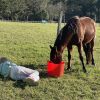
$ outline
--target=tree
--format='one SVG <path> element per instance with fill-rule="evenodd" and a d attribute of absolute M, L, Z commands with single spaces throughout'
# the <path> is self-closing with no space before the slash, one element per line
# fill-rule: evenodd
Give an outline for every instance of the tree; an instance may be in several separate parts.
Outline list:
<path fill-rule="evenodd" d="M 98 20 L 100 23 L 100 0 L 84 0 L 86 1 L 82 0 L 0 0 L 0 19 L 13 20 L 28 20 L 26 21 L 40 20 L 44 19 L 48 20 L 52 20 L 57 21 L 59 17 L 59 12 L 63 11 L 63 14 L 64 12 L 66 16 L 66 20 L 73 16 L 77 15 L 82 16 L 88 16 L 95 19 L 97 18 L 97 22 Z"/>
<path fill-rule="evenodd" d="M 96 4 L 97 12 L 97 21 L 100 22 L 100 0 L 97 0 Z"/>
<path fill-rule="evenodd" d="M 20 19 L 20 16 L 21 18 L 26 8 L 25 4 L 25 0 L 4 0 L 5 8 L 4 14 L 4 18 L 12 20 L 16 20 Z"/>
<path fill-rule="evenodd" d="M 34 0 L 33 3 L 33 5 L 34 13 L 36 17 L 33 19 L 37 20 L 41 20 L 46 18 L 47 14 L 46 7 L 47 9 L 48 0 Z"/>

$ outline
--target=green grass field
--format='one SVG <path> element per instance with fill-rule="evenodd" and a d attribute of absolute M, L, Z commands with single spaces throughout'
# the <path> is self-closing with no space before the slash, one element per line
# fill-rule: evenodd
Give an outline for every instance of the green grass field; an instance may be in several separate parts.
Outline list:
<path fill-rule="evenodd" d="M 83 73 L 82 67 L 79 59 L 78 54 L 76 47 L 75 46 L 73 52 L 72 67 L 72 71 L 70 72 L 65 71 L 64 76 L 63 76 L 59 78 L 53 78 L 49 77 L 45 74 L 46 70 L 46 66 L 47 62 L 49 59 L 50 50 L 49 45 L 53 45 L 56 37 L 57 24 L 45 23 L 47 24 L 39 23 L 28 23 L 8 22 L 0 22 L 0 55 L 8 58 L 17 64 L 32 68 L 34 69 L 41 70 L 42 73 L 40 77 L 41 77 L 40 81 L 38 86 L 29 86 L 20 82 L 16 82 L 11 80 L 3 81 L 0 77 L 0 100 L 100 100 L 100 43 L 100 27 L 98 24 L 97 27 L 97 34 L 95 43 L 94 54 L 95 61 L 96 65 L 95 67 L 90 65 L 85 67 L 86 68 L 88 72 L 87 74 Z M 66 63 L 65 69 L 67 65 L 67 50 L 65 50 L 63 55 L 63 59 Z M 84 57 L 84 62 L 85 60 L 85 55 Z"/>

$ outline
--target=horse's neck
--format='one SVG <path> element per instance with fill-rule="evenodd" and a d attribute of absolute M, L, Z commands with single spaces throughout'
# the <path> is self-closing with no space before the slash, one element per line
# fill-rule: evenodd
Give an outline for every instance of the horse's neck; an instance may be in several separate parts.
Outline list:
<path fill-rule="evenodd" d="M 58 51 L 61 52 L 63 52 L 65 47 L 65 43 L 62 42 L 65 42 L 61 40 L 64 39 L 62 37 L 62 33 L 60 33 L 57 38 L 55 42 L 54 46 L 56 46 Z"/>
<path fill-rule="evenodd" d="M 57 47 L 58 52 L 64 53 L 63 52 L 66 46 L 64 45 Z"/>

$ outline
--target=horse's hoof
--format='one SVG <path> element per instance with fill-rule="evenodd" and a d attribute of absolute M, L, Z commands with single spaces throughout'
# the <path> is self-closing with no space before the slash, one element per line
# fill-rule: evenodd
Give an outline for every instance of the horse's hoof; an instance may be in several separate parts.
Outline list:
<path fill-rule="evenodd" d="M 89 65 L 89 63 L 86 63 L 86 65 Z"/>
<path fill-rule="evenodd" d="M 95 63 L 92 63 L 93 66 L 95 66 Z"/>
<path fill-rule="evenodd" d="M 71 71 L 71 68 L 67 68 L 67 71 Z"/>

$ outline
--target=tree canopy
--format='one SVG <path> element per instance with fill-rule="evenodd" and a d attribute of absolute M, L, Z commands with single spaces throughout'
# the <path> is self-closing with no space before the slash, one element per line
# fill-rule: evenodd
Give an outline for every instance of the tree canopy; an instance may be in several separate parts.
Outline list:
<path fill-rule="evenodd" d="M 71 17 L 75 15 L 84 16 L 88 16 L 95 19 L 98 22 L 100 22 L 100 0 L 0 0 L 0 19 L 8 20 L 12 20 L 27 21 L 25 20 L 30 21 L 37 21 L 44 20 L 53 21 L 57 21 L 58 19 L 59 13 L 61 9 L 64 13 L 64 17 L 65 15 L 66 20 Z"/>

